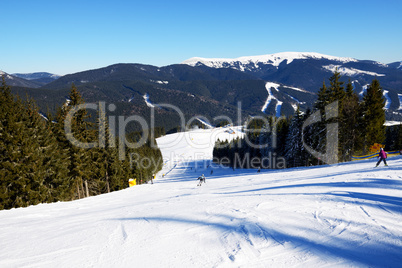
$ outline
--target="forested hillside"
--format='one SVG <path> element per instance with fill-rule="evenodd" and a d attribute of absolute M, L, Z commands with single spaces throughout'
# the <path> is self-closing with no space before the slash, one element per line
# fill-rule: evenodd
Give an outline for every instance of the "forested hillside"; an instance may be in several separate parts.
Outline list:
<path fill-rule="evenodd" d="M 75 86 L 71 88 L 67 102 L 62 106 L 58 107 L 56 115 L 44 119 L 40 114 L 38 108 L 33 100 L 22 101 L 19 97 L 15 98 L 3 79 L 0 90 L 0 209 L 9 209 L 15 207 L 22 207 L 40 203 L 72 200 L 127 188 L 129 178 L 137 179 L 137 183 L 143 183 L 151 179 L 162 166 L 162 159 L 159 149 L 152 147 L 150 139 L 134 149 L 126 148 L 123 152 L 118 137 L 109 132 L 108 121 L 95 120 L 89 121 L 89 114 L 85 108 L 72 113 L 72 108 L 84 103 L 83 99 Z M 130 143 L 135 143 L 143 133 L 133 133 L 125 137 Z M 145 166 L 136 163 L 146 156 L 151 162 Z M 66 132 L 66 125 L 70 126 L 70 131 Z M 133 162 L 132 155 L 137 156 Z M 100 120 L 107 116 L 99 116 Z"/>
<path fill-rule="evenodd" d="M 318 93 L 318 98 L 313 107 L 302 113 L 298 108 L 293 116 L 279 118 L 275 117 L 251 119 L 245 127 L 246 137 L 229 142 L 225 141 L 218 141 L 214 149 L 214 161 L 222 162 L 235 168 L 279 168 L 305 166 L 327 163 L 331 164 L 346 161 L 351 161 L 353 155 L 362 155 L 367 154 L 375 143 L 384 145 L 386 150 L 402 150 L 402 124 L 386 129 L 385 122 L 385 105 L 386 101 L 383 95 L 383 90 L 378 80 L 374 78 L 361 99 L 353 90 L 353 86 L 350 81 L 346 85 L 342 82 L 340 73 L 336 71 L 329 79 L 329 86 L 324 82 Z"/>

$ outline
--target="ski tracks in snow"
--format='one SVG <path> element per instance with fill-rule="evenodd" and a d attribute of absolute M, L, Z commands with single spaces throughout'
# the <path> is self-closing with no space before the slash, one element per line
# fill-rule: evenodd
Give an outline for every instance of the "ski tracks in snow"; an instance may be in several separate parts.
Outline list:
<path fill-rule="evenodd" d="M 229 215 L 236 215 L 229 220 L 230 224 L 226 230 L 220 234 L 220 238 L 219 239 L 222 246 L 225 250 L 225 256 L 222 256 L 222 261 L 221 265 L 259 267 L 266 267 L 266 263 L 264 261 L 264 255 L 266 250 L 271 247 L 280 244 L 265 228 L 258 223 L 258 219 L 254 216 L 252 221 L 250 221 L 250 216 L 244 211 L 236 209 L 232 209 Z"/>

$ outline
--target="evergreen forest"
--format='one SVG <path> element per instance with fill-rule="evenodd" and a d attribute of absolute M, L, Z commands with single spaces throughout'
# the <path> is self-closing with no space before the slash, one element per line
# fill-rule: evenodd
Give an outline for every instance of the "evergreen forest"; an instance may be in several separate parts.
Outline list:
<path fill-rule="evenodd" d="M 324 82 L 318 93 L 318 97 L 313 107 L 302 113 L 298 107 L 293 116 L 276 118 L 271 116 L 264 118 L 249 118 L 248 122 L 244 128 L 245 137 L 235 139 L 230 142 L 217 140 L 213 153 L 214 161 L 235 168 L 282 168 L 317 165 L 325 163 L 334 163 L 352 160 L 352 156 L 369 154 L 371 146 L 376 143 L 385 145 L 385 150 L 402 150 L 402 125 L 388 127 L 384 126 L 385 120 L 385 101 L 380 83 L 377 79 L 373 80 L 361 98 L 353 89 L 353 84 L 349 81 L 346 85 L 340 80 L 341 76 L 337 70 L 329 79 L 329 86 Z M 334 151 L 331 161 L 325 157 Z"/>
<path fill-rule="evenodd" d="M 68 101 L 58 109 L 54 117 L 50 112 L 45 116 L 41 115 L 37 106 L 32 99 L 22 101 L 20 97 L 14 97 L 6 83 L 4 77 L 0 86 L 0 209 L 8 209 L 44 203 L 62 201 L 68 201 L 123 189 L 128 187 L 128 182 L 130 178 L 137 180 L 137 184 L 145 183 L 152 179 L 153 175 L 162 168 L 162 158 L 160 150 L 151 144 L 157 144 L 147 135 L 147 141 L 136 148 L 125 148 L 123 157 L 117 145 L 121 144 L 118 137 L 110 129 L 105 116 L 97 116 L 97 120 L 90 120 L 91 114 L 85 109 L 80 109 L 72 114 L 71 109 L 85 102 L 76 87 L 72 85 Z M 145 133 L 139 132 L 128 135 L 124 138 L 133 144 Z M 70 122 L 69 132 L 66 136 L 65 120 Z M 73 135 L 74 141 L 83 145 L 78 146 L 72 142 L 68 135 Z M 147 165 L 137 164 L 146 158 Z M 137 161 L 132 161 L 135 154 Z"/>

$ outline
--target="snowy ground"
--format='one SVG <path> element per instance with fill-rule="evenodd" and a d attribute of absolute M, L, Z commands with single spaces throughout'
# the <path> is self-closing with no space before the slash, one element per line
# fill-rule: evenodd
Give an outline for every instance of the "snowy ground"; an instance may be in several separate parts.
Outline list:
<path fill-rule="evenodd" d="M 389 167 L 374 168 L 375 160 L 348 163 L 330 166 L 281 170 L 262 170 L 260 174 L 253 170 L 236 170 L 220 168 L 210 164 L 213 141 L 218 137 L 235 137 L 220 130 L 196 130 L 186 134 L 172 134 L 159 139 L 165 162 L 164 168 L 153 185 L 140 185 L 121 191 L 71 202 L 45 204 L 0 212 L 0 267 L 324 267 L 402 267 L 402 157 L 389 158 Z M 207 182 L 198 188 L 196 179 L 202 172 L 207 176 Z M 240 129 L 232 128 L 238 134 Z"/>

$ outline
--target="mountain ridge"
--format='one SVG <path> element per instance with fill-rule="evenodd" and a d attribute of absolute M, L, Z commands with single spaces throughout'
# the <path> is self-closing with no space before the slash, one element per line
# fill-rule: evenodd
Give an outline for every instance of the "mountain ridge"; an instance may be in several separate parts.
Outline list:
<path fill-rule="evenodd" d="M 298 59 L 304 59 L 308 58 L 319 59 L 324 59 L 322 58 L 344 62 L 357 61 L 356 59 L 345 57 L 340 57 L 332 56 L 314 52 L 281 52 L 279 53 L 269 54 L 253 56 L 244 56 L 236 58 L 208 58 L 194 57 L 189 59 L 182 62 L 182 64 L 186 64 L 194 66 L 198 63 L 209 63 L 209 67 L 221 68 L 225 66 L 221 63 L 227 62 L 226 63 L 240 62 L 246 64 L 252 63 L 256 64 L 261 63 L 269 63 L 275 66 L 279 66 L 282 62 L 286 60 L 289 65 L 293 60 Z"/>
<path fill-rule="evenodd" d="M 210 62 L 205 58 L 191 58 L 181 63 L 160 67 L 136 63 L 122 63 L 66 75 L 28 93 L 37 96 L 41 102 L 40 106 L 45 111 L 54 98 L 48 96 L 56 96 L 59 103 L 65 101 L 65 95 L 74 83 L 88 102 L 105 101 L 111 103 L 120 103 L 127 116 L 134 111 L 142 113 L 150 109 L 142 97 L 146 94 L 153 103 L 170 103 L 184 110 L 190 117 L 202 113 L 211 118 L 225 114 L 226 109 L 231 110 L 230 114 L 234 115 L 238 102 L 242 102 L 242 108 L 245 112 L 245 116 L 265 114 L 272 115 L 292 115 L 298 105 L 302 111 L 312 107 L 316 98 L 316 94 L 322 86 L 323 81 L 327 81 L 336 69 L 342 74 L 341 81 L 346 83 L 350 80 L 354 86 L 354 90 L 361 95 L 373 79 L 377 78 L 386 93 L 387 105 L 387 120 L 402 121 L 402 115 L 400 108 L 402 89 L 402 76 L 401 63 L 384 64 L 379 62 L 368 60 L 359 60 L 352 58 L 331 56 L 313 52 L 285 52 L 260 56 L 241 57 L 236 59 L 214 59 Z M 272 90 L 266 87 L 268 82 L 280 85 Z M 208 108 L 203 109 L 200 100 L 206 101 Z"/>

